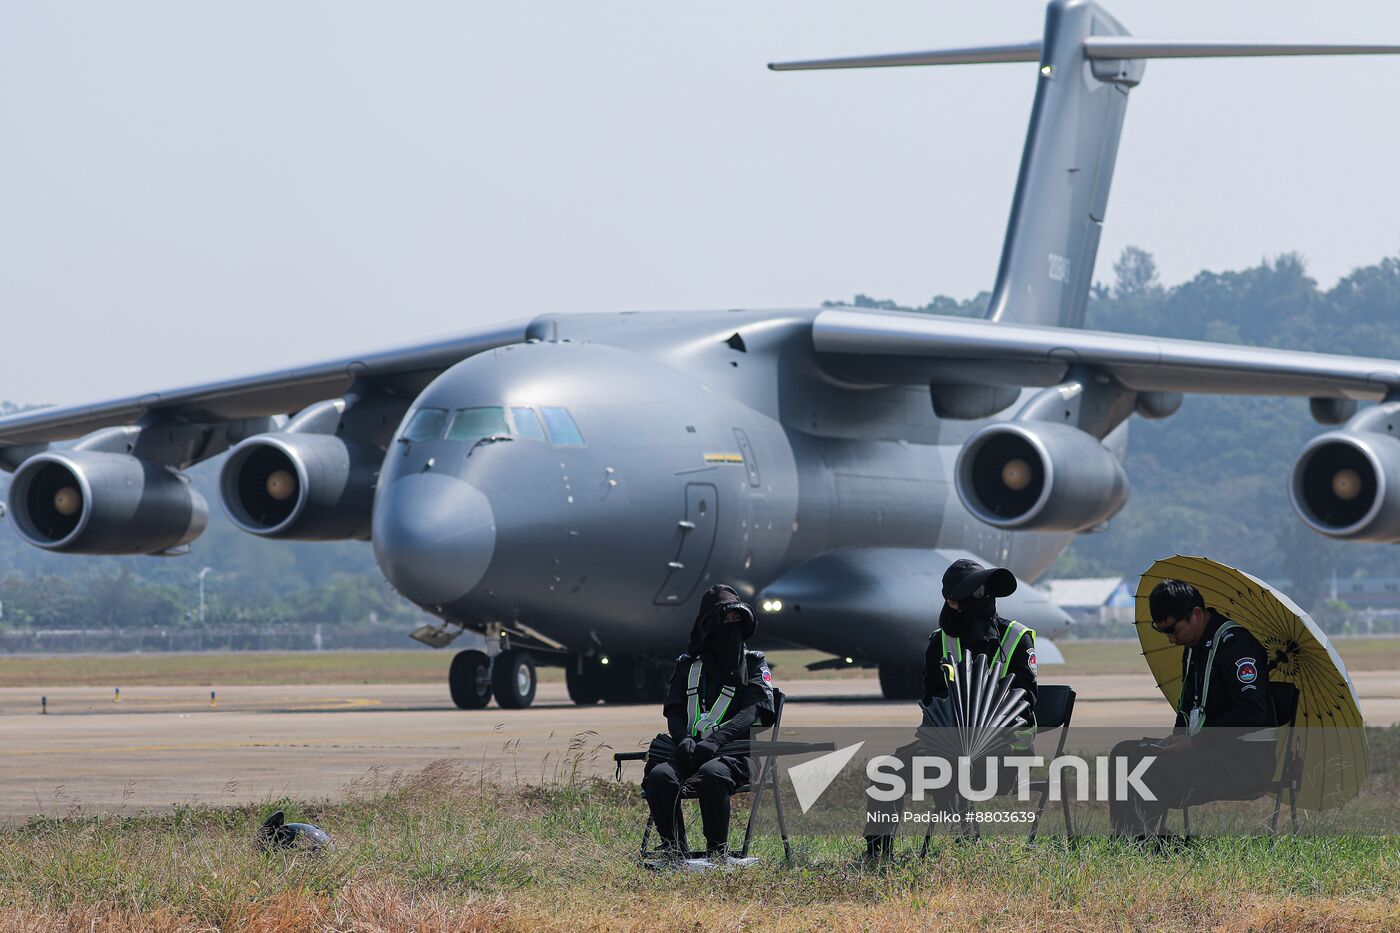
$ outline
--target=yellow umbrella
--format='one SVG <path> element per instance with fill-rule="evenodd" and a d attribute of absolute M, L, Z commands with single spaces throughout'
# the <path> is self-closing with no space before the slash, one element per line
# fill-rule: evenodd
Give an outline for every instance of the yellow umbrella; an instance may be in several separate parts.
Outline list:
<path fill-rule="evenodd" d="M 1269 681 L 1291 683 L 1300 692 L 1294 731 L 1300 745 L 1304 774 L 1297 805 L 1311 810 L 1338 807 L 1356 795 L 1366 775 L 1367 760 L 1360 704 L 1343 662 L 1314 621 L 1290 599 L 1249 574 L 1203 557 L 1176 556 L 1156 561 L 1142 576 L 1136 595 L 1136 628 L 1144 655 L 1158 685 L 1175 710 L 1181 695 L 1182 648 L 1171 644 L 1167 636 L 1152 629 L 1148 595 L 1160 581 L 1178 578 L 1199 589 L 1207 605 L 1245 628 L 1259 640 L 1265 649 Z"/>

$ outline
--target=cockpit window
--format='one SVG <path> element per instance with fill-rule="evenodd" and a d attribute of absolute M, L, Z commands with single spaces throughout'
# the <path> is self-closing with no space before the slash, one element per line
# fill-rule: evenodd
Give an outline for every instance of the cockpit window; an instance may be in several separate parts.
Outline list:
<path fill-rule="evenodd" d="M 504 409 L 500 407 L 477 407 L 457 410 L 447 434 L 447 439 L 454 441 L 471 441 L 490 436 L 509 436 L 511 432 L 505 418 Z"/>
<path fill-rule="evenodd" d="M 534 440 L 545 441 L 546 436 L 538 418 L 533 409 L 526 407 L 512 407 L 510 411 L 516 434 L 521 437 Z"/>
<path fill-rule="evenodd" d="M 563 408 L 549 408 L 541 407 L 540 413 L 547 427 L 551 441 L 556 445 L 565 446 L 580 446 L 584 445 L 584 440 L 575 422 L 567 410 Z"/>
<path fill-rule="evenodd" d="M 422 408 L 415 413 L 403 433 L 401 438 L 413 441 L 423 441 L 434 440 L 440 437 L 446 422 L 448 413 L 445 409 L 429 408 Z"/>

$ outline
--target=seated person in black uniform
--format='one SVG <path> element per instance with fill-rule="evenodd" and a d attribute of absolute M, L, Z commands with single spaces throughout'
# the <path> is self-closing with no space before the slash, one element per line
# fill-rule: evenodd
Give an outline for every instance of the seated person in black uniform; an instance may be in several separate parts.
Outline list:
<path fill-rule="evenodd" d="M 922 705 L 947 697 L 951 682 L 965 654 L 982 654 L 999 669 L 999 676 L 1010 676 L 1012 688 L 1024 689 L 1029 706 L 1020 718 L 1015 754 L 1022 754 L 1034 737 L 1037 666 L 1034 631 L 1018 622 L 1000 617 L 996 611 L 996 598 L 1010 596 L 1017 587 L 1015 576 L 1007 568 L 985 568 L 974 560 L 961 559 L 950 564 L 942 579 L 942 594 L 945 601 L 940 611 L 938 627 L 932 631 L 924 657 Z M 902 801 L 883 802 L 870 799 L 868 812 L 886 814 L 884 819 L 866 824 L 867 860 L 874 862 L 891 855 L 896 824 L 887 816 L 902 808 Z M 922 745 L 918 740 L 893 752 L 905 762 L 903 774 L 909 775 L 911 758 L 921 753 Z M 934 805 L 947 810 L 957 790 L 952 786 L 935 794 Z M 1003 766 L 998 775 L 999 785 L 1009 791 L 1014 785 L 1016 770 Z"/>
<path fill-rule="evenodd" d="M 700 806 L 708 860 L 716 865 L 727 860 L 731 796 L 736 788 L 750 782 L 750 765 L 748 756 L 722 754 L 721 749 L 732 741 L 748 739 L 752 728 L 771 726 L 775 715 L 771 673 L 761 652 L 747 650 L 745 642 L 756 632 L 755 615 L 732 588 L 717 584 L 704 593 L 685 654 L 678 656 L 663 709 L 676 752 L 672 762 L 648 763 L 642 786 L 663 847 L 674 857 L 681 857 L 678 802 L 683 784 L 694 788 Z"/>
<path fill-rule="evenodd" d="M 1130 771 L 1145 755 L 1156 758 L 1138 778 L 1157 799 L 1151 802 L 1132 792 L 1127 800 L 1110 799 L 1110 815 L 1115 835 L 1153 835 L 1165 809 L 1217 800 L 1250 799 L 1265 791 L 1274 775 L 1276 718 L 1270 697 L 1266 650 L 1248 630 L 1205 605 L 1201 592 L 1185 581 L 1164 580 L 1148 595 L 1153 629 L 1166 634 L 1172 644 L 1182 646 L 1182 684 L 1174 733 L 1165 740 L 1144 739 L 1121 742 L 1112 750 L 1112 764 Z"/>

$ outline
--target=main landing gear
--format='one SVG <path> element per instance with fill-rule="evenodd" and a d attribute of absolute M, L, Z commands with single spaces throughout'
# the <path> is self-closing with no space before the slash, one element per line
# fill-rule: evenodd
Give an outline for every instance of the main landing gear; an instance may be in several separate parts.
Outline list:
<path fill-rule="evenodd" d="M 882 694 L 886 699 L 895 700 L 920 699 L 923 689 L 922 668 L 918 666 L 889 664 L 881 663 L 878 668 L 878 676 Z"/>
<path fill-rule="evenodd" d="M 568 660 L 566 668 L 566 682 L 570 699 L 577 705 L 593 705 L 601 700 L 611 704 L 659 703 L 664 700 L 667 683 L 667 671 L 643 657 L 631 657 L 581 658 L 576 656 Z"/>

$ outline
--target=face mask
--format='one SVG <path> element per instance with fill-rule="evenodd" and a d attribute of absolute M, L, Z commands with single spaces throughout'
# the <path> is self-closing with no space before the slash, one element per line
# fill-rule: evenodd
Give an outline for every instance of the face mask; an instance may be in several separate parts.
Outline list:
<path fill-rule="evenodd" d="M 705 659 L 717 669 L 727 679 L 737 678 L 743 658 L 743 628 L 742 624 L 722 623 L 717 625 L 707 633 L 702 652 Z"/>
<path fill-rule="evenodd" d="M 987 618 L 995 613 L 995 599 L 991 597 L 986 597 L 981 599 L 973 599 L 959 600 L 959 608 L 957 612 L 966 618 Z"/>

